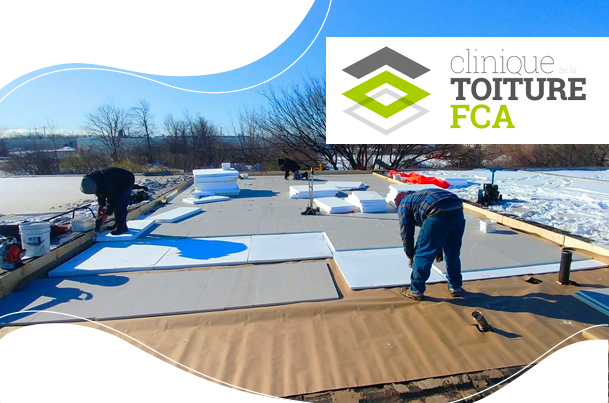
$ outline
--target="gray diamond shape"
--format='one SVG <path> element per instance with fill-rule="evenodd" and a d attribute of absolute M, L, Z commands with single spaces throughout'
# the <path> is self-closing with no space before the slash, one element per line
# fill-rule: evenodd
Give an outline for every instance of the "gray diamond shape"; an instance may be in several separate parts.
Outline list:
<path fill-rule="evenodd" d="M 410 105 L 409 108 L 413 108 L 418 111 L 418 113 L 399 123 L 387 129 L 385 129 L 355 113 L 355 110 L 365 106 L 356 103 L 355 105 L 345 110 L 344 112 L 363 123 L 376 130 L 386 135 L 387 135 L 428 113 L 429 111 L 417 104 Z M 396 100 L 402 97 L 389 89 L 385 89 L 371 97 L 377 99 L 386 94 L 393 96 Z"/>

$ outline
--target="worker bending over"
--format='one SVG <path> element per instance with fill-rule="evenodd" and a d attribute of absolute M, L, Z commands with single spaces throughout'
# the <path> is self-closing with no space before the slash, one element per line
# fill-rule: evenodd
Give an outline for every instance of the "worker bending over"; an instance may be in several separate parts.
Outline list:
<path fill-rule="evenodd" d="M 299 172 L 300 166 L 297 162 L 290 159 L 286 157 L 282 159 L 278 159 L 278 163 L 280 167 L 284 168 L 285 172 L 284 178 L 287 180 L 289 176 L 290 171 L 293 172 L 294 179 L 304 179 L 308 178 L 308 171 L 301 174 Z"/>
<path fill-rule="evenodd" d="M 446 263 L 448 286 L 450 292 L 453 297 L 461 297 L 462 289 L 462 282 L 460 252 L 465 225 L 462 202 L 456 195 L 451 192 L 441 189 L 427 189 L 425 190 L 399 193 L 395 200 L 397 206 L 401 236 L 408 260 L 408 264 L 412 269 L 410 288 L 402 287 L 402 294 L 407 297 L 419 301 L 423 300 L 426 286 L 434 259 L 442 260 L 442 250 Z M 414 244 L 415 225 L 420 227 L 416 248 Z"/>
<path fill-rule="evenodd" d="M 135 182 L 135 176 L 129 171 L 121 168 L 110 167 L 95 171 L 83 177 L 81 184 L 81 191 L 86 194 L 95 194 L 98 199 L 98 220 L 104 216 L 108 216 L 114 213 L 115 217 L 115 227 L 111 233 L 113 235 L 119 235 L 128 231 L 126 223 L 127 215 L 127 210 L 131 197 L 131 192 Z"/>

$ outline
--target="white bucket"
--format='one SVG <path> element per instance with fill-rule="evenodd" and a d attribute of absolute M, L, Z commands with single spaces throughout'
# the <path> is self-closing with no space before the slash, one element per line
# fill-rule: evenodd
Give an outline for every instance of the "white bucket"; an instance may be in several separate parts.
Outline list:
<path fill-rule="evenodd" d="M 241 173 L 240 175 L 241 179 L 248 179 L 248 173 Z"/>
<path fill-rule="evenodd" d="M 231 164 L 229 163 L 222 163 L 222 169 L 225 170 L 230 170 L 231 166 Z"/>
<path fill-rule="evenodd" d="M 49 222 L 31 222 L 20 224 L 20 229 L 22 244 L 22 248 L 26 250 L 26 257 L 38 257 L 50 253 L 50 244 L 51 228 Z"/>

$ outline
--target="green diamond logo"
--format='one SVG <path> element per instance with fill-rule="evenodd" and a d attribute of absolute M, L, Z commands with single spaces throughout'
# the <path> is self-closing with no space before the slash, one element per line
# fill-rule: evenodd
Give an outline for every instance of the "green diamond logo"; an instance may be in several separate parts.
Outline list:
<path fill-rule="evenodd" d="M 384 71 L 376 76 L 360 84 L 342 94 L 360 105 L 365 107 L 383 117 L 388 118 L 398 113 L 426 97 L 431 94 L 388 71 Z M 385 84 L 388 84 L 401 91 L 407 95 L 400 98 L 388 105 L 385 105 L 371 97 L 366 95 L 371 91 Z"/>

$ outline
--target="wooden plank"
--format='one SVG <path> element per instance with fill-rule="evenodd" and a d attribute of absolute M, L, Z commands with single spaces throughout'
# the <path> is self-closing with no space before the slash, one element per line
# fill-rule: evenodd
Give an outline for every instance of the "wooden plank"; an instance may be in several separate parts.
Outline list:
<path fill-rule="evenodd" d="M 556 244 L 560 245 L 564 245 L 565 235 L 551 231 L 545 228 L 540 227 L 530 223 L 525 222 L 509 217 L 503 217 L 501 224 L 508 227 L 519 230 L 520 231 L 539 236 Z"/>
<path fill-rule="evenodd" d="M 569 236 L 565 236 L 563 246 L 569 248 L 577 249 L 578 250 L 587 252 L 596 259 L 604 262 L 609 264 L 609 249 L 604 248 L 596 245 L 591 244 L 575 238 Z"/>

